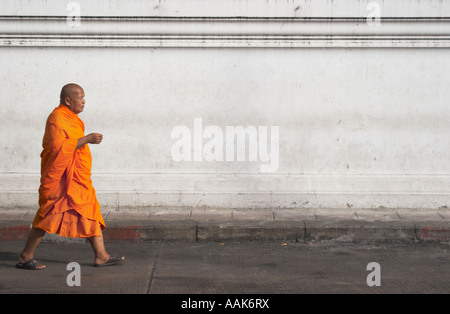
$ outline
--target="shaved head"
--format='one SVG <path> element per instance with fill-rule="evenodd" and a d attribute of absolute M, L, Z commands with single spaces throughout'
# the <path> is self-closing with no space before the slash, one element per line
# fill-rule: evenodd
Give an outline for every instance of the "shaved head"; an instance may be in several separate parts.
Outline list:
<path fill-rule="evenodd" d="M 64 104 L 65 98 L 68 97 L 70 98 L 72 95 L 80 89 L 82 90 L 81 86 L 78 85 L 73 83 L 69 83 L 71 84 L 66 84 L 62 89 L 60 95 L 60 103 L 63 104 Z"/>
<path fill-rule="evenodd" d="M 84 97 L 85 96 L 83 88 L 77 84 L 71 83 L 65 85 L 62 89 L 60 95 L 60 103 L 67 106 L 70 110 L 77 114 L 83 111 L 85 102 Z"/>

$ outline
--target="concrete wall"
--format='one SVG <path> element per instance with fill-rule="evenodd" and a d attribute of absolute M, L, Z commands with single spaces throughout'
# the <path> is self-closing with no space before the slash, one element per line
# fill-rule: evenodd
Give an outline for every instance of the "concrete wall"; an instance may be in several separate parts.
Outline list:
<path fill-rule="evenodd" d="M 66 5 L 71 1 L 1 1 L 0 6 L 0 75 L 1 81 L 0 206 L 4 208 L 37 208 L 41 143 L 46 117 L 57 104 L 61 87 L 68 82 L 77 82 L 85 88 L 87 104 L 81 116 L 87 131 L 104 133 L 104 142 L 98 146 L 92 146 L 94 186 L 104 210 L 146 210 L 155 206 L 181 207 L 286 208 L 312 207 L 351 208 L 405 207 L 436 208 L 450 205 L 450 108 L 450 3 L 438 0 L 418 1 L 400 0 L 380 1 L 380 25 L 367 23 L 369 1 L 180 1 L 77 1 L 79 7 Z M 226 158 L 227 146 L 238 150 L 239 144 L 225 137 L 229 126 L 254 127 L 256 131 L 266 128 L 267 138 L 256 132 L 256 142 L 249 137 L 243 144 L 247 150 L 243 161 Z M 175 128 L 191 131 L 190 161 L 175 159 L 173 152 L 180 134 L 172 134 Z M 223 157 L 208 161 L 208 143 L 222 149 Z M 81 19 L 67 20 L 67 15 L 77 13 L 80 8 Z M 271 159 L 264 159 L 262 148 L 272 153 Z M 256 157 L 250 158 L 250 147 L 256 147 Z M 206 135 L 212 130 L 214 142 Z M 272 163 L 272 169 L 263 169 Z"/>

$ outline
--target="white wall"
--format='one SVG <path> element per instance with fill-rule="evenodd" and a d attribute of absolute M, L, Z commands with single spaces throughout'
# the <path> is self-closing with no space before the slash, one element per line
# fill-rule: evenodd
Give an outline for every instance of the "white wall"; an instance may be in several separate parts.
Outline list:
<path fill-rule="evenodd" d="M 0 205 L 5 208 L 32 208 L 37 206 L 41 143 L 46 117 L 57 104 L 61 87 L 68 82 L 77 82 L 85 88 L 87 102 L 85 110 L 80 116 L 85 122 L 87 132 L 102 132 L 105 140 L 98 146 L 91 146 L 93 157 L 93 182 L 104 210 L 145 210 L 154 206 L 183 207 L 291 208 L 306 207 L 354 208 L 401 207 L 436 208 L 450 204 L 450 112 L 449 108 L 450 92 L 450 19 L 437 17 L 450 16 L 450 5 L 441 1 L 381 1 L 381 26 L 371 28 L 366 22 L 368 1 L 222 1 L 220 6 L 208 1 L 128 1 L 80 1 L 82 18 L 80 27 L 68 27 L 64 1 L 0 1 L 0 76 L 1 80 Z M 194 118 L 202 118 L 203 128 L 212 125 L 226 130 L 226 126 L 279 126 L 279 165 L 275 172 L 261 172 L 262 161 L 175 161 L 170 154 L 176 140 L 170 137 L 174 127 L 184 125 L 193 130 Z M 348 20 L 279 20 L 272 17 L 294 18 L 296 13 L 303 17 L 360 17 Z M 217 19 L 183 19 L 194 16 L 222 17 Z M 267 17 L 259 20 L 241 19 L 234 16 Z M 423 17 L 405 21 L 398 17 Z M 126 19 L 117 16 L 141 16 Z"/>

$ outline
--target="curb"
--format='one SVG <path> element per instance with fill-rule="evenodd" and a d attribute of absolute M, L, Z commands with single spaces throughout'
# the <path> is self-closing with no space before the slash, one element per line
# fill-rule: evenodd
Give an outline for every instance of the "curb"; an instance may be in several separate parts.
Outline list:
<path fill-rule="evenodd" d="M 236 241 L 293 241 L 302 243 L 328 241 L 347 242 L 399 242 L 404 243 L 427 242 L 441 242 L 450 240 L 450 228 L 449 223 L 428 221 L 418 222 L 403 221 L 387 222 L 358 221 L 354 220 L 330 220 L 317 221 L 311 220 L 289 221 L 248 221 L 220 222 L 186 220 L 170 221 L 117 220 L 107 221 L 107 227 L 103 232 L 105 241 L 132 241 L 136 242 L 149 241 L 171 241 L 190 242 L 213 241 L 217 242 Z M 1 220 L 0 225 L 0 241 L 7 241 L 26 240 L 30 229 L 30 224 L 22 221 Z M 82 239 L 73 239 L 47 234 L 42 241 L 54 242 L 85 241 Z"/>

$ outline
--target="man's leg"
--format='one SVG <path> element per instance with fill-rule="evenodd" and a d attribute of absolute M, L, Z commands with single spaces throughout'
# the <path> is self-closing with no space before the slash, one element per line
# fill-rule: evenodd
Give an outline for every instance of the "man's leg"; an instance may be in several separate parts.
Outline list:
<path fill-rule="evenodd" d="M 104 245 L 103 235 L 101 231 L 99 237 L 94 237 L 88 238 L 88 240 L 92 247 L 95 255 L 94 264 L 101 264 L 105 263 L 109 260 L 110 256 L 107 252 Z"/>
<path fill-rule="evenodd" d="M 105 250 L 103 235 L 101 231 L 99 237 L 94 237 L 88 238 L 89 241 L 94 251 L 95 257 L 94 262 L 94 266 L 102 266 L 102 264 L 109 265 L 107 264 L 112 265 L 124 260 L 126 258 L 122 257 L 115 257 L 110 260 L 111 256 L 111 255 L 107 253 L 106 248 Z"/>
<path fill-rule="evenodd" d="M 45 231 L 41 229 L 33 227 L 30 231 L 24 250 L 22 252 L 19 256 L 19 260 L 23 263 L 29 260 L 34 257 L 34 253 L 37 247 L 41 241 L 45 234 Z M 36 265 L 36 268 L 40 269 L 45 268 L 45 265 Z"/>

